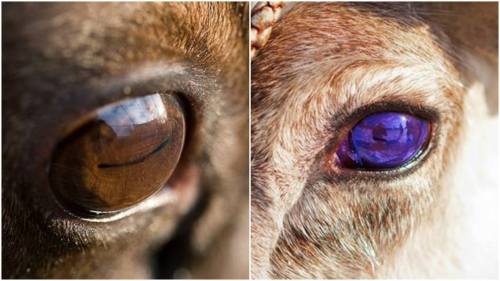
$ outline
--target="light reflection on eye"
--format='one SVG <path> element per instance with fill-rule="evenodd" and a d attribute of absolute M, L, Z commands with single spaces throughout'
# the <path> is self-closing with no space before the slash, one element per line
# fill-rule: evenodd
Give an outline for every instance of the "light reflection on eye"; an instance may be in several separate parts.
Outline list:
<path fill-rule="evenodd" d="M 168 118 L 166 110 L 160 95 L 157 94 L 123 101 L 121 104 L 110 108 L 101 109 L 98 113 L 98 119 L 104 121 L 107 125 L 111 127 L 118 136 L 127 136 L 135 126 L 147 123 L 155 120 L 156 122 L 165 123 Z"/>
<path fill-rule="evenodd" d="M 96 214 L 117 211 L 139 203 L 163 187 L 173 172 L 179 160 L 183 148 L 185 133 L 185 120 L 184 113 L 176 97 L 169 95 L 156 94 L 127 100 L 107 106 L 97 111 L 89 121 L 63 140 L 55 150 L 50 170 L 51 186 L 59 200 L 74 212 Z"/>

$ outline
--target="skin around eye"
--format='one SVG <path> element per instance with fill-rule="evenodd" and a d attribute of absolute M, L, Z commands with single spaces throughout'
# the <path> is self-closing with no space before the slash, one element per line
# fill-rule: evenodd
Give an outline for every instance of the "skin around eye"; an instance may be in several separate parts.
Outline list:
<path fill-rule="evenodd" d="M 54 153 L 49 175 L 52 189 L 59 201 L 73 212 L 89 214 L 99 214 L 113 212 L 130 207 L 142 201 L 164 187 L 178 163 L 184 143 L 185 131 L 185 120 L 183 111 L 177 99 L 170 95 L 156 94 L 122 101 L 105 107 L 97 111 L 88 122 L 67 137 L 59 144 Z"/>
<path fill-rule="evenodd" d="M 356 124 L 349 132 L 346 138 L 342 140 L 336 151 L 336 158 L 339 165 L 344 168 L 367 170 L 375 170 L 392 169 L 401 167 L 415 159 L 425 148 L 430 138 L 431 126 L 430 122 L 410 114 L 398 112 L 381 112 L 367 116 Z"/>

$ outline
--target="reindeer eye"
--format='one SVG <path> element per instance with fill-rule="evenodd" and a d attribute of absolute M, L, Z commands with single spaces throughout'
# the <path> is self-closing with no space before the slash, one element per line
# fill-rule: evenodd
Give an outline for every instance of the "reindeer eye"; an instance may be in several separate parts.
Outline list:
<path fill-rule="evenodd" d="M 431 126 L 429 122 L 418 117 L 409 114 L 397 112 L 382 112 L 370 115 L 359 122 L 351 129 L 347 136 L 341 143 L 337 149 L 336 154 L 338 163 L 343 167 L 353 169 L 375 170 L 390 169 L 402 166 L 419 156 L 428 142 L 430 134 Z"/>
<path fill-rule="evenodd" d="M 142 201 L 163 187 L 173 172 L 179 160 L 184 142 L 185 128 L 184 113 L 177 99 L 171 95 L 156 94 L 123 101 L 104 107 L 93 114 L 89 121 L 71 134 L 59 144 L 54 153 L 50 171 L 50 179 L 52 188 L 59 201 L 73 211 L 94 214 L 113 212 L 129 207 Z"/>

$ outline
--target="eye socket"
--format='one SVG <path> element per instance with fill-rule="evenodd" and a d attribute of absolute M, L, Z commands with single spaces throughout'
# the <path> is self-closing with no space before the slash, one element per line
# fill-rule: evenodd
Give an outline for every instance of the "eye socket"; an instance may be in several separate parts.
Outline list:
<path fill-rule="evenodd" d="M 401 167 L 410 162 L 420 155 L 425 148 L 430 138 L 431 126 L 430 122 L 421 118 L 406 113 L 396 112 L 381 112 L 367 116 L 356 124 L 349 132 L 346 138 L 342 140 L 335 153 L 337 162 L 341 167 L 345 168 L 361 170 L 386 170 Z"/>
<path fill-rule="evenodd" d="M 184 143 L 185 133 L 185 122 L 184 113 L 176 97 L 164 94 L 155 94 L 126 100 L 105 107 L 95 112 L 87 123 L 76 130 L 60 143 L 54 153 L 49 173 L 52 188 L 59 201 L 73 212 L 97 215 L 121 210 L 139 203 L 163 187 L 173 172 L 179 160 Z"/>

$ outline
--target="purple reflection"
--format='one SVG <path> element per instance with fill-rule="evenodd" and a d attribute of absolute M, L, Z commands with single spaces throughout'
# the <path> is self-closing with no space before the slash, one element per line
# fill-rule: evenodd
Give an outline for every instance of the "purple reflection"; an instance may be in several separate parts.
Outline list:
<path fill-rule="evenodd" d="M 430 132 L 430 126 L 429 122 L 415 116 L 403 113 L 395 112 L 384 112 L 371 115 L 362 120 L 351 129 L 347 138 L 342 141 L 336 152 L 338 158 L 341 165 L 348 168 L 377 169 L 387 169 L 401 166 L 420 153 L 429 138 Z"/>

